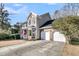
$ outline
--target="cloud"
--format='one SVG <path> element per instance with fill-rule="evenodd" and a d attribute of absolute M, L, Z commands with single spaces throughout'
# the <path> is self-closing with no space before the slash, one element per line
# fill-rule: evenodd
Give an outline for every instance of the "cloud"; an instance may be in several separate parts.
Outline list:
<path fill-rule="evenodd" d="M 15 11 L 17 11 L 17 13 L 23 13 L 27 12 L 28 8 L 25 6 L 21 8 Z"/>
<path fill-rule="evenodd" d="M 29 11 L 27 6 L 24 6 L 17 9 L 14 9 L 14 7 L 10 7 L 8 6 L 4 8 L 8 10 L 10 14 L 13 14 L 9 17 L 12 18 L 11 23 L 14 24 L 17 22 L 23 22 L 26 21 L 27 16 L 28 18 Z M 24 21 L 22 21 L 22 20 L 23 20 Z"/>
<path fill-rule="evenodd" d="M 58 3 L 46 3 L 49 5 L 56 5 Z"/>
<path fill-rule="evenodd" d="M 28 9 L 28 7 L 24 6 L 23 7 L 17 10 L 16 11 L 18 15 L 22 14 L 26 14 L 27 17 L 30 12 Z"/>
<path fill-rule="evenodd" d="M 14 10 L 14 9 L 9 7 L 5 7 L 6 11 L 7 9 L 9 13 L 12 14 L 17 14 L 16 10 Z"/>
<path fill-rule="evenodd" d="M 10 7 L 6 7 L 4 8 L 8 10 L 10 14 L 14 14 L 18 15 L 19 14 L 28 13 L 29 11 L 27 7 L 25 6 L 22 7 L 16 10 L 14 8 Z"/>
<path fill-rule="evenodd" d="M 13 5 L 15 6 L 19 6 L 17 7 L 22 6 L 24 5 L 22 4 L 17 4 L 19 3 L 15 4 Z"/>

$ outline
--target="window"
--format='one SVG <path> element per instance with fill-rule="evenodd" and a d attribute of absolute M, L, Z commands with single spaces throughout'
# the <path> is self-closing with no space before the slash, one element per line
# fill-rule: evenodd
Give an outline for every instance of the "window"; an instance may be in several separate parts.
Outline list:
<path fill-rule="evenodd" d="M 29 26 L 31 24 L 31 20 L 29 20 Z"/>
<path fill-rule="evenodd" d="M 29 31 L 29 36 L 31 36 L 31 32 L 32 33 L 30 29 Z"/>
<path fill-rule="evenodd" d="M 35 19 L 33 19 L 33 24 L 35 24 Z"/>
<path fill-rule="evenodd" d="M 36 28 L 32 28 L 32 31 L 35 32 Z"/>
<path fill-rule="evenodd" d="M 31 18 L 33 19 L 33 24 L 35 24 L 35 17 Z"/>
<path fill-rule="evenodd" d="M 35 38 L 35 33 L 32 33 L 32 38 Z"/>
<path fill-rule="evenodd" d="M 28 34 L 27 33 L 26 29 L 25 31 L 24 29 L 24 35 Z"/>
<path fill-rule="evenodd" d="M 34 16 L 30 16 L 29 19 L 28 24 L 29 22 L 29 26 L 31 24 L 35 24 L 35 17 Z"/>

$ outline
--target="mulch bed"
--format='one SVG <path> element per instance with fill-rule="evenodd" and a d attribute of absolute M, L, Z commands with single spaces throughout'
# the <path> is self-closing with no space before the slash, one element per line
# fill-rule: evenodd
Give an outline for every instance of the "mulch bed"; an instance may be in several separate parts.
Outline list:
<path fill-rule="evenodd" d="M 64 48 L 63 55 L 64 56 L 79 56 L 79 45 L 76 45 L 66 44 Z"/>

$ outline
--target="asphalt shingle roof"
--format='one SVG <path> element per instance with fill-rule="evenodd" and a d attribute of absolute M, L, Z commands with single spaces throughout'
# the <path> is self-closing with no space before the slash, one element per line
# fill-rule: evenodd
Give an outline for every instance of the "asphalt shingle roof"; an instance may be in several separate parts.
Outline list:
<path fill-rule="evenodd" d="M 41 26 L 40 25 L 40 29 L 42 27 L 51 26 L 53 21 L 55 20 L 50 20 L 48 21 Z"/>

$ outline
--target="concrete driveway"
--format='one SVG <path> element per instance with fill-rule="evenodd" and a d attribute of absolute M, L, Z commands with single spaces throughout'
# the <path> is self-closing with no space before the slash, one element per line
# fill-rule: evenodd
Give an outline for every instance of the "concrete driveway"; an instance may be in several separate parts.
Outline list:
<path fill-rule="evenodd" d="M 40 41 L 27 41 L 26 43 L 17 45 L 9 46 L 1 48 L 0 49 L 0 56 L 61 56 L 63 51 L 64 45 L 64 43 L 62 42 L 53 42 L 42 40 L 38 40 Z"/>

